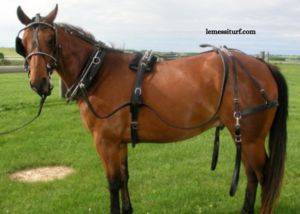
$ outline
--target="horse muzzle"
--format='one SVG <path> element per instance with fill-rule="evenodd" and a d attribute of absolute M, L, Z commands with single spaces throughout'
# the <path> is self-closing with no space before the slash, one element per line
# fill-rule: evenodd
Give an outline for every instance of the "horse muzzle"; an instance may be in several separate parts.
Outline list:
<path fill-rule="evenodd" d="M 51 95 L 51 90 L 52 92 L 53 87 L 49 81 L 48 81 L 46 77 L 43 77 L 41 81 L 37 84 L 30 82 L 31 89 L 36 92 L 36 93 L 42 97 L 43 96 L 47 96 Z"/>

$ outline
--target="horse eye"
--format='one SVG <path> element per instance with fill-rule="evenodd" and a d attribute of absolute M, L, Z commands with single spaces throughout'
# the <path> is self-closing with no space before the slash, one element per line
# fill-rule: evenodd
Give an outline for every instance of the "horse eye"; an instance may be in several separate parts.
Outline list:
<path fill-rule="evenodd" d="M 49 41 L 49 45 L 53 45 L 54 41 L 54 38 L 51 38 Z"/>

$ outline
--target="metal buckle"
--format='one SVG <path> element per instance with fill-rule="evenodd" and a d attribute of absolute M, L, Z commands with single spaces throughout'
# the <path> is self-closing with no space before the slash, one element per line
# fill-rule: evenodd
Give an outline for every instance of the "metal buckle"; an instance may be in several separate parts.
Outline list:
<path fill-rule="evenodd" d="M 131 124 L 131 128 L 137 130 L 138 128 L 138 122 L 136 121 L 132 121 Z"/>
<path fill-rule="evenodd" d="M 138 87 L 136 88 L 134 93 L 137 94 L 137 91 L 139 91 L 139 95 L 143 94 L 142 93 L 142 88 L 140 87 Z"/>
<path fill-rule="evenodd" d="M 242 142 L 241 139 L 241 135 L 236 135 L 235 140 L 236 143 L 241 143 Z"/>

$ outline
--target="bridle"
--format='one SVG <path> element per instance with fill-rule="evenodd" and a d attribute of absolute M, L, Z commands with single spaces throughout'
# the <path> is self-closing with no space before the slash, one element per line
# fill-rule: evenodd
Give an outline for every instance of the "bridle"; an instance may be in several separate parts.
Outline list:
<path fill-rule="evenodd" d="M 28 61 L 32 56 L 37 55 L 42 55 L 44 59 L 47 66 L 47 71 L 50 84 L 50 91 L 53 88 L 51 78 L 53 71 L 58 64 L 57 58 L 58 46 L 58 36 L 57 29 L 55 25 L 56 24 L 51 24 L 44 22 L 41 21 L 41 17 L 40 14 L 37 14 L 34 21 L 26 26 L 26 27 L 20 30 L 16 38 L 16 52 L 25 58 L 24 61 L 24 67 L 27 72 L 28 72 L 28 76 L 30 79 L 30 67 L 28 63 Z M 55 33 L 55 45 L 53 53 L 53 56 L 42 51 L 38 41 L 38 34 L 39 26 L 43 26 L 52 29 Z M 31 47 L 30 53 L 26 56 L 26 53 L 25 48 L 22 43 L 22 39 L 19 36 L 21 32 L 27 30 L 25 29 L 32 28 L 33 30 L 34 36 L 33 41 Z M 50 58 L 54 62 L 52 66 L 47 62 L 46 57 Z M 33 50 L 35 43 L 39 51 L 37 52 L 33 52 Z"/>
<path fill-rule="evenodd" d="M 58 35 L 56 26 L 45 22 L 42 22 L 41 19 L 40 14 L 37 14 L 34 22 L 33 22 L 29 24 L 24 28 L 20 30 L 16 38 L 16 52 L 22 56 L 24 57 L 24 67 L 27 72 L 28 70 L 28 76 L 30 79 L 30 68 L 28 63 L 27 60 L 30 60 L 31 56 L 38 55 L 42 55 L 44 59 L 47 66 L 47 71 L 50 84 L 50 90 L 54 89 L 53 88 L 51 78 L 53 71 L 58 64 L 57 60 L 58 42 Z M 41 26 L 41 25 L 52 29 L 55 33 L 55 47 L 53 52 L 53 56 L 43 52 L 39 44 L 38 39 L 38 27 Z M 22 43 L 22 39 L 20 38 L 19 37 L 20 33 L 28 28 L 32 28 L 34 33 L 34 37 L 31 48 L 30 52 L 26 57 L 26 52 L 25 48 Z M 41 97 L 39 109 L 38 113 L 32 120 L 20 127 L 12 130 L 10 131 L 0 133 L 0 135 L 8 134 L 16 131 L 23 128 L 28 125 L 30 124 L 38 118 L 41 113 L 43 105 L 47 97 L 47 95 L 41 95 Z M 52 66 L 50 66 L 46 59 L 46 57 L 47 57 L 53 60 L 54 62 Z M 39 51 L 37 52 L 32 52 L 34 47 L 34 44 L 36 44 Z"/>

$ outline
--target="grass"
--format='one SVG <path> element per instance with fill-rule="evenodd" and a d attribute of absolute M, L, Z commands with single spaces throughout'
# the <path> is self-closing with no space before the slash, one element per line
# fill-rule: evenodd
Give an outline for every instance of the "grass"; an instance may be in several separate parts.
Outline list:
<path fill-rule="evenodd" d="M 15 49 L 14 47 L 8 48 L 0 47 L 0 52 L 4 54 L 5 57 L 9 56 L 12 57 L 20 57 L 20 55 L 16 53 Z"/>
<path fill-rule="evenodd" d="M 46 213 L 70 213 L 74 214 L 89 213 L 109 213 L 109 195 L 104 170 L 93 144 L 93 137 L 87 132 L 82 123 L 76 103 L 66 104 L 64 100 L 58 98 L 58 77 L 55 73 L 53 95 L 47 98 L 41 116 L 31 125 L 12 134 L 0 136 L 0 213 L 29 214 Z M 244 191 L 246 183 L 245 173 L 242 169 L 236 197 L 229 197 L 229 191 L 234 165 L 235 147 L 226 129 L 221 132 L 221 142 L 219 160 L 216 171 L 212 172 L 210 168 L 213 145 L 214 129 L 203 134 L 189 140 L 178 143 L 160 145 L 156 144 L 138 144 L 135 149 L 129 147 L 129 162 L 130 178 L 129 185 L 133 207 L 136 213 L 149 214 L 173 213 L 188 214 L 213 213 L 237 214 L 241 210 L 244 198 Z M 299 213 L 300 207 L 300 170 L 299 124 L 300 86 L 300 65 L 292 64 L 278 64 L 288 81 L 290 95 L 288 131 L 288 154 L 285 178 L 280 203 L 275 213 L 295 214 Z M 29 86 L 29 81 L 26 74 L 1 74 L 0 83 L 0 111 L 1 125 L 0 132 L 15 128 L 28 121 L 36 115 L 39 106 L 39 97 L 33 93 Z M 11 180 L 9 174 L 16 171 L 34 166 L 48 166 L 50 165 L 65 165 L 73 168 L 76 172 L 60 180 L 44 183 L 27 183 Z M 255 207 L 258 214 L 260 206 L 260 189 Z"/>
<path fill-rule="evenodd" d="M 18 66 L 23 65 L 24 61 L 23 63 L 23 57 L 22 57 L 18 54 L 16 53 L 15 48 L 6 48 L 0 47 L 0 53 L 3 53 L 4 55 L 4 57 L 15 58 L 17 59 L 15 60 L 5 60 L 5 62 L 4 63 L 1 59 L 0 62 L 0 66 L 4 65 L 11 66 Z"/>

